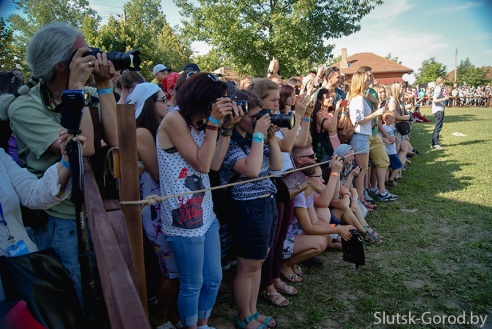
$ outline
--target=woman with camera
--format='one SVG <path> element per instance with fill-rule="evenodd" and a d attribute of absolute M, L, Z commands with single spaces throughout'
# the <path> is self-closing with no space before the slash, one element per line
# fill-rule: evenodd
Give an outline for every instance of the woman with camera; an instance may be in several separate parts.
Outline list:
<path fill-rule="evenodd" d="M 180 287 L 178 299 L 178 309 L 181 321 L 185 328 L 207 329 L 210 316 L 222 278 L 220 259 L 220 243 L 218 231 L 219 225 L 213 210 L 211 191 L 192 192 L 210 188 L 209 173 L 210 169 L 218 170 L 227 151 L 234 123 L 241 119 L 243 112 L 226 97 L 227 85 L 219 80 L 211 73 L 202 72 L 193 75 L 182 83 L 175 98 L 180 109 L 168 113 L 160 124 L 157 135 L 157 154 L 159 170 L 160 190 L 162 196 L 171 196 L 188 192 L 189 194 L 164 200 L 161 204 L 162 231 L 174 254 L 180 278 Z M 217 140 L 220 128 L 220 136 Z"/>
<path fill-rule="evenodd" d="M 275 201 L 276 188 L 272 181 L 268 178 L 233 186 L 230 190 L 233 201 L 233 208 L 237 216 L 233 242 L 238 261 L 237 273 L 233 282 L 233 293 L 238 310 L 238 315 L 235 322 L 235 328 L 255 328 L 276 327 L 274 319 L 259 314 L 256 307 L 261 278 L 261 266 L 273 244 L 277 222 L 277 207 Z M 269 170 L 281 170 L 282 161 L 280 148 L 275 136 L 276 128 L 272 125 L 270 115 L 262 109 L 262 101 L 252 93 L 247 91 L 240 91 L 236 94 L 237 100 L 247 100 L 249 111 L 233 128 L 231 145 L 220 170 L 221 184 L 237 181 L 246 181 L 250 179 L 269 175 Z"/>
<path fill-rule="evenodd" d="M 277 199 L 278 223 L 275 234 L 273 245 L 265 261 L 262 266 L 262 295 L 273 304 L 280 307 L 288 306 L 289 302 L 280 292 L 289 295 L 297 295 L 296 288 L 283 282 L 280 278 L 281 274 L 280 270 L 282 262 L 282 255 L 283 245 L 293 213 L 293 205 L 292 200 L 285 202 Z M 307 101 L 310 99 L 303 94 L 299 98 L 294 106 L 294 111 L 284 114 L 285 117 L 288 113 L 295 118 L 295 123 L 291 130 L 284 127 L 276 133 L 276 139 L 282 152 L 282 168 L 277 171 L 271 171 L 272 174 L 281 174 L 289 170 L 294 168 L 290 153 L 294 145 L 303 147 L 306 143 L 309 135 L 310 112 L 308 110 Z M 280 95 L 278 85 L 267 79 L 258 78 L 252 81 L 249 90 L 259 98 L 263 104 L 263 108 L 272 110 L 272 112 L 278 112 L 280 103 Z M 294 276 L 289 280 L 295 282 L 299 282 L 302 278 Z M 295 92 L 291 86 L 290 89 L 291 93 Z"/>

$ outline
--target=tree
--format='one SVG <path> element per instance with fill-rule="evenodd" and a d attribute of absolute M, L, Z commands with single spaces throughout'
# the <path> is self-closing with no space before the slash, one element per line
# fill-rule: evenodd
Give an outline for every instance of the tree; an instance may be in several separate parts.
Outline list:
<path fill-rule="evenodd" d="M 465 61 L 461 60 L 457 68 L 457 80 L 458 84 L 466 83 L 467 85 L 474 86 L 484 85 L 488 82 L 486 78 L 487 72 L 482 68 L 478 68 L 472 65 L 468 57 Z"/>
<path fill-rule="evenodd" d="M 171 68 L 181 68 L 188 62 L 192 52 L 190 45 L 186 40 L 167 23 L 160 4 L 160 0 L 132 0 L 124 4 L 124 15 L 118 19 L 113 16 L 109 18 L 108 23 L 100 28 L 97 34 L 91 35 L 87 37 L 89 43 L 101 48 L 106 51 L 114 51 L 125 52 L 131 49 L 137 49 L 141 51 L 142 66 L 141 64 L 142 74 L 149 80 L 153 80 L 152 69 L 155 64 L 162 63 Z"/>
<path fill-rule="evenodd" d="M 0 17 L 0 67 L 1 71 L 8 71 L 15 67 L 20 68 L 24 71 L 24 67 L 21 53 L 19 49 L 13 45 L 13 38 L 14 38 L 12 29 L 8 26 L 2 17 Z"/>
<path fill-rule="evenodd" d="M 32 35 L 40 28 L 47 23 L 55 21 L 60 21 L 67 22 L 78 28 L 82 27 L 84 20 L 90 20 L 100 22 L 101 18 L 98 16 L 96 11 L 90 8 L 88 0 L 73 0 L 69 1 L 47 0 L 13 0 L 16 6 L 25 15 L 13 14 L 8 17 L 8 22 L 12 23 L 12 28 L 16 34 L 16 38 L 15 42 L 24 50 Z"/>
<path fill-rule="evenodd" d="M 415 74 L 416 79 L 414 83 L 415 85 L 420 84 L 426 84 L 430 82 L 435 81 L 438 77 L 446 75 L 446 66 L 436 61 L 435 57 L 430 57 L 432 58 L 422 61 L 422 65 L 419 69 L 418 73 Z"/>
<path fill-rule="evenodd" d="M 195 6 L 191 0 L 173 0 L 180 9 L 181 16 L 188 18 L 183 21 L 185 34 L 193 41 L 203 41 L 213 45 L 213 49 L 220 53 L 236 72 L 250 74 L 256 76 L 265 76 L 269 62 L 273 56 L 280 61 L 280 74 L 286 77 L 305 73 L 320 64 L 328 61 L 328 57 L 334 46 L 327 43 L 325 40 L 349 35 L 360 30 L 359 21 L 377 5 L 381 4 L 383 0 L 341 0 L 333 1 L 301 0 L 296 1 L 288 0 L 255 1 L 243 0 L 199 0 L 199 6 Z M 222 63 L 216 63 L 216 67 L 223 66 Z"/>
<path fill-rule="evenodd" d="M 399 64 L 403 64 L 401 63 L 403 62 L 399 61 L 399 57 L 392 57 L 390 52 L 385 58 L 395 62 Z"/>

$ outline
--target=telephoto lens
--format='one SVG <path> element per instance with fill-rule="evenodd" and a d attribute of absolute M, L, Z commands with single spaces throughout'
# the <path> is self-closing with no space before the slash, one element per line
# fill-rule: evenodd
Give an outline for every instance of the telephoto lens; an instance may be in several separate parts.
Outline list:
<path fill-rule="evenodd" d="M 139 56 L 141 52 L 138 50 L 131 50 L 125 53 L 123 52 L 107 52 L 107 59 L 111 61 L 114 66 L 116 71 L 128 69 L 132 71 L 140 71 L 141 60 Z M 104 51 L 101 49 L 92 47 L 88 47 L 92 50 L 84 54 L 83 53 L 83 57 L 90 55 L 96 56 L 97 53 L 101 53 Z"/>

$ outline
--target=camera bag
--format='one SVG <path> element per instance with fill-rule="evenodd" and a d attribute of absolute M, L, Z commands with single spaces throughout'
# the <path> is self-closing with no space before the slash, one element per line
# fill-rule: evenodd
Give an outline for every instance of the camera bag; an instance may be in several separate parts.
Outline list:
<path fill-rule="evenodd" d="M 288 172 L 279 178 L 274 179 L 273 181 L 277 188 L 276 199 L 283 203 L 289 202 L 293 198 L 302 192 L 307 189 L 308 186 L 306 177 L 304 173 L 300 171 L 296 171 L 292 172 Z"/>

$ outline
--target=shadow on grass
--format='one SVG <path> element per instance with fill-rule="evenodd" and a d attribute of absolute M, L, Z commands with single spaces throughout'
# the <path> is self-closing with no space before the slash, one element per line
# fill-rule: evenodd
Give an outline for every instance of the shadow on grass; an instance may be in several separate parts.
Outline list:
<path fill-rule="evenodd" d="M 355 270 L 354 265 L 342 261 L 342 253 L 326 251 L 320 257 L 326 266 L 322 269 L 303 267 L 304 273 L 302 283 L 294 284 L 300 294 L 296 297 L 288 297 L 291 303 L 287 308 L 276 307 L 262 299 L 258 299 L 258 307 L 261 312 L 275 317 L 280 328 L 298 329 L 337 328 L 407 328 L 402 325 L 376 325 L 375 312 L 385 312 L 389 315 L 414 313 L 419 316 L 427 312 L 432 315 L 451 315 L 458 316 L 462 314 L 489 315 L 484 328 L 492 328 L 492 214 L 492 205 L 490 187 L 490 169 L 482 164 L 488 159 L 487 145 L 483 140 L 475 139 L 451 144 L 443 150 L 429 150 L 432 125 L 416 125 L 412 137 L 412 145 L 424 154 L 412 158 L 412 165 L 403 173 L 404 177 L 391 192 L 399 195 L 399 200 L 392 203 L 379 203 L 379 208 L 368 216 L 369 223 L 386 238 L 384 243 L 366 248 L 366 266 Z M 235 269 L 225 273 L 221 289 L 221 296 L 217 301 L 210 323 L 218 329 L 232 328 L 236 311 L 231 292 L 232 279 Z M 462 158 L 451 146 L 469 146 L 474 149 L 473 158 Z M 420 322 L 411 328 L 449 328 L 450 324 L 424 324 Z M 477 328 L 470 323 L 452 326 L 458 328 Z M 470 123 L 473 116 L 464 113 L 463 117 Z M 460 124 L 456 119 L 454 125 Z"/>

